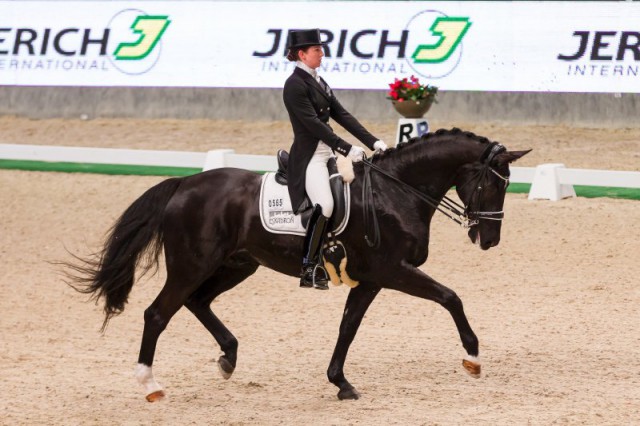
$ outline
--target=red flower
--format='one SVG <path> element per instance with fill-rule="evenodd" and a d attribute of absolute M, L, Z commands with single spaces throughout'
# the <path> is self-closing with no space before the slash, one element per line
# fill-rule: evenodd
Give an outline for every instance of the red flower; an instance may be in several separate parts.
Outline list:
<path fill-rule="evenodd" d="M 437 102 L 436 97 L 438 90 L 437 86 L 424 85 L 420 84 L 419 79 L 412 74 L 410 78 L 394 79 L 394 82 L 389 84 L 390 91 L 388 93 L 388 99 L 391 99 L 400 102 L 408 100 L 424 100 L 429 99 Z"/>
<path fill-rule="evenodd" d="M 394 83 L 390 84 L 389 85 L 390 88 L 394 90 L 396 90 L 402 86 L 401 80 L 400 82 L 396 77 Z"/>

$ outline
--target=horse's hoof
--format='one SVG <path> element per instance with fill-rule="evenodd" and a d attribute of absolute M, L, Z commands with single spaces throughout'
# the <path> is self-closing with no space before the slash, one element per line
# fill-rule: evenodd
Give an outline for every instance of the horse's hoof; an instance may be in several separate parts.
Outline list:
<path fill-rule="evenodd" d="M 227 358 L 223 356 L 221 356 L 218 361 L 218 367 L 221 374 L 224 379 L 227 380 L 231 377 L 235 369 L 233 365 L 229 362 Z"/>
<path fill-rule="evenodd" d="M 463 359 L 462 364 L 464 368 L 471 377 L 476 378 L 481 378 L 481 365 L 478 359 L 472 356 L 468 356 Z"/>
<path fill-rule="evenodd" d="M 154 402 L 159 401 L 165 398 L 165 394 L 163 390 L 159 390 L 148 394 L 145 399 L 149 402 Z"/>
<path fill-rule="evenodd" d="M 344 390 L 340 390 L 337 396 L 338 396 L 339 400 L 357 400 L 360 398 L 360 394 L 355 388 L 351 387 L 351 388 Z"/>

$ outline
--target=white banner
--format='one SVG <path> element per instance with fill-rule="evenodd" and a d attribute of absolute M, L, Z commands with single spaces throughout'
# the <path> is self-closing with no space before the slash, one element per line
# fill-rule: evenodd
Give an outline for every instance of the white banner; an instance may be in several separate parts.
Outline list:
<path fill-rule="evenodd" d="M 640 93 L 640 2 L 242 2 L 158 1 L 130 2 L 0 1 L 0 85 L 90 86 L 135 86 L 280 88 L 294 67 L 285 58 L 285 46 L 289 29 L 320 28 L 327 43 L 326 55 L 320 72 L 334 88 L 369 89 L 385 90 L 394 79 L 415 75 L 423 82 L 439 86 L 442 90 Z"/>

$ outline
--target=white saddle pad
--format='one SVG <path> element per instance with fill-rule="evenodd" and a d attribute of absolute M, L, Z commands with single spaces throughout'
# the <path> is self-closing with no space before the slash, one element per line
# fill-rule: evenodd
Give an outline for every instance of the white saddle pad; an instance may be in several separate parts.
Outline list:
<path fill-rule="evenodd" d="M 294 215 L 287 186 L 279 184 L 275 180 L 275 173 L 270 172 L 263 175 L 260 196 L 260 215 L 263 227 L 270 232 L 280 234 L 290 234 L 304 236 L 306 231 L 302 224 L 302 220 L 300 215 Z M 336 235 L 340 234 L 346 227 L 348 222 L 350 202 L 349 197 L 349 185 L 345 183 L 346 211 L 345 218 L 335 232 Z"/>

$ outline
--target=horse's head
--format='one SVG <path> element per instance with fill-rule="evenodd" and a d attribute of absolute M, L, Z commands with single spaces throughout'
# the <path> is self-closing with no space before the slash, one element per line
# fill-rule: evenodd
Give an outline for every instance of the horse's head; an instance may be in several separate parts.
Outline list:
<path fill-rule="evenodd" d="M 469 237 L 473 243 L 477 243 L 484 251 L 495 246 L 500 242 L 501 222 L 504 215 L 503 206 L 510 175 L 509 164 L 531 151 L 507 151 L 501 144 L 491 143 L 485 150 L 479 160 L 462 167 L 456 178 L 456 190 L 465 207 L 465 212 L 471 222 L 471 226 L 468 232 Z"/>

